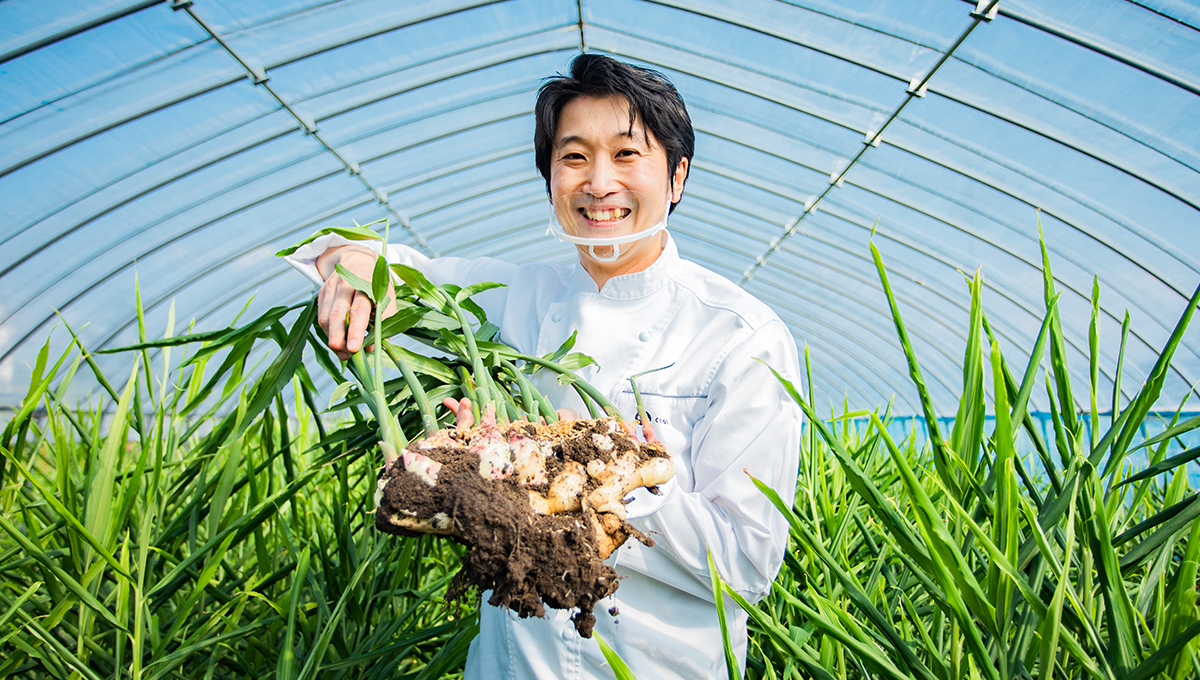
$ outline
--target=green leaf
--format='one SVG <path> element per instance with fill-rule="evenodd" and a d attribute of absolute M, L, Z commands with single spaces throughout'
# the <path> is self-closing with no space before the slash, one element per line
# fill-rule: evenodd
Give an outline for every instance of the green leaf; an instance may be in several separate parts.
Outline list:
<path fill-rule="evenodd" d="M 1148 559 L 1154 557 L 1154 551 L 1175 534 L 1189 526 L 1200 514 L 1200 494 L 1194 494 L 1187 498 L 1161 511 L 1131 528 L 1111 541 L 1112 545 L 1119 545 L 1156 526 L 1160 527 L 1152 534 L 1143 540 L 1120 559 L 1122 573 L 1128 573 Z"/>
<path fill-rule="evenodd" d="M 873 414 L 870 421 L 882 438 L 906 489 L 919 527 L 928 547 L 934 574 L 951 608 L 951 613 L 957 618 L 966 637 L 967 645 L 990 680 L 999 680 L 998 672 L 993 664 L 980 636 L 979 626 L 995 634 L 997 630 L 996 612 L 982 591 L 974 574 L 945 523 L 915 474 L 901 455 L 881 421 Z"/>
<path fill-rule="evenodd" d="M 1138 636 L 1132 604 L 1122 578 L 1122 566 L 1117 557 L 1109 531 L 1107 514 L 1103 511 L 1099 480 L 1095 474 L 1090 474 L 1080 487 L 1080 503 L 1087 511 L 1084 515 L 1084 533 L 1088 538 L 1097 572 L 1097 583 L 1105 605 L 1104 613 L 1109 640 L 1106 656 L 1115 673 L 1121 678 L 1130 672 L 1137 662 Z"/>
<path fill-rule="evenodd" d="M 1197 621 L 1181 633 L 1173 638 L 1137 666 L 1124 680 L 1148 680 L 1164 670 L 1168 664 L 1187 652 L 1184 648 L 1190 641 L 1200 635 L 1200 621 Z"/>
<path fill-rule="evenodd" d="M 394 314 L 384 320 L 381 329 L 382 336 L 388 338 L 403 333 L 422 321 L 424 317 L 432 311 L 425 307 L 410 306 L 400 309 Z"/>
<path fill-rule="evenodd" d="M 6 626 L 23 604 L 31 598 L 35 592 L 37 592 L 44 583 L 41 581 L 37 581 L 28 586 L 16 600 L 14 600 L 10 606 L 0 618 L 0 630 L 4 630 Z"/>
<path fill-rule="evenodd" d="M 239 437 L 258 415 L 269 406 L 279 392 L 290 383 L 302 361 L 305 338 L 317 315 L 317 300 L 314 298 L 299 316 L 289 334 L 280 354 L 259 380 L 255 389 L 253 398 L 247 408 L 244 421 L 233 433 L 234 438 Z"/>
<path fill-rule="evenodd" d="M 109 431 L 96 461 L 96 473 L 89 481 L 84 517 L 84 523 L 88 532 L 97 539 L 104 548 L 104 552 L 111 552 L 116 531 L 115 518 L 112 510 L 116 473 L 124 454 L 127 441 L 127 417 L 136 387 L 140 358 L 137 358 L 112 420 Z M 90 565 L 91 548 L 85 551 L 84 566 Z"/>
<path fill-rule="evenodd" d="M 183 414 L 189 413 L 210 397 L 213 390 L 223 377 L 236 367 L 242 365 L 254 346 L 255 336 L 249 336 L 241 338 L 235 343 L 211 377 L 197 390 L 182 409 Z M 202 363 L 197 363 L 198 371 Z M 201 375 L 197 373 L 193 377 Z"/>
<path fill-rule="evenodd" d="M 722 637 L 727 672 L 729 680 L 739 680 L 739 666 L 732 647 L 722 594 L 722 581 L 712 556 L 711 547 L 706 550 L 709 573 Z M 610 658 L 610 665 L 617 668 Z M 609 652 L 604 652 L 607 659 Z M 606 646 L 602 643 L 602 651 Z"/>
<path fill-rule="evenodd" d="M 104 546 L 58 499 L 52 490 L 46 487 L 39 476 L 33 474 L 5 448 L 0 447 L 0 453 L 12 463 L 38 492 L 44 502 L 50 506 L 63 522 L 69 525 L 118 573 L 126 579 L 133 580 L 132 576 L 119 565 L 109 549 Z"/>
<path fill-rule="evenodd" d="M 591 356 L 576 352 L 566 355 L 557 361 L 558 365 L 568 370 L 577 370 L 590 365 L 599 365 Z"/>
<path fill-rule="evenodd" d="M 891 645 L 891 651 L 900 658 L 915 678 L 935 680 L 935 676 L 920 660 L 884 614 L 873 603 L 854 576 L 843 568 L 815 534 L 778 495 L 773 489 L 747 473 L 755 485 L 787 519 L 794 536 L 798 538 L 816 555 L 844 589 L 852 602 L 887 638 Z M 876 641 L 882 647 L 882 641 Z"/>
<path fill-rule="evenodd" d="M 548 361 L 557 362 L 568 354 L 575 344 L 577 340 L 578 330 L 575 330 L 555 351 L 543 357 Z"/>
<path fill-rule="evenodd" d="M 1187 463 L 1200 457 L 1200 447 L 1195 447 L 1150 466 L 1138 473 L 1116 484 L 1114 488 L 1145 479 L 1187 464 Z"/>
<path fill-rule="evenodd" d="M 336 226 L 324 227 L 305 239 L 292 246 L 280 250 L 275 255 L 279 257 L 290 255 L 302 246 L 315 240 L 321 236 L 328 234 L 334 234 L 350 240 L 381 240 L 379 234 L 370 229 L 371 225 L 386 221 L 386 219 L 381 219 L 363 226 L 345 227 Z"/>
<path fill-rule="evenodd" d="M 615 676 L 616 680 L 637 680 L 632 672 L 623 660 L 603 639 L 598 633 L 594 631 L 593 636 L 596 640 L 602 653 Z"/>
<path fill-rule="evenodd" d="M 248 337 L 257 338 L 273 324 L 289 312 L 303 306 L 303 302 L 295 305 L 273 307 L 252 322 L 240 327 L 231 327 L 205 332 L 181 335 L 115 348 L 100 350 L 96 354 L 107 354 L 158 348 L 167 348 L 201 342 L 209 343 L 180 366 L 190 365 L 205 358 L 209 355 Z"/>
<path fill-rule="evenodd" d="M 841 466 L 852 489 L 861 496 L 876 514 L 877 519 L 888 528 L 901 550 L 927 571 L 932 569 L 929 553 L 923 543 L 917 539 L 916 535 L 908 523 L 861 468 L 853 457 L 806 400 L 802 398 L 793 385 L 774 369 L 768 366 L 792 398 L 804 411 L 809 426 L 816 430 L 829 446 Z"/>
<path fill-rule="evenodd" d="M 41 565 L 74 595 L 78 600 L 98 614 L 107 622 L 125 632 L 129 632 L 116 619 L 112 612 L 102 605 L 84 586 L 55 563 L 46 553 L 39 549 L 14 525 L 0 513 L 0 528 L 4 529 L 21 547 L 26 553 Z"/>
<path fill-rule="evenodd" d="M 1136 451 L 1144 447 L 1151 446 L 1166 440 L 1193 430 L 1200 426 L 1200 415 L 1188 419 L 1170 428 L 1158 435 L 1143 442 L 1130 451 Z"/>
<path fill-rule="evenodd" d="M 399 264 L 391 264 L 390 268 L 420 299 L 439 311 L 447 312 L 447 296 L 425 277 L 423 273 L 414 268 Z"/>
<path fill-rule="evenodd" d="M 299 675 L 299 680 L 316 677 L 323 659 L 333 636 L 338 630 L 348 602 L 351 596 L 357 592 L 358 585 L 366 572 L 387 546 L 386 542 L 381 541 L 366 559 L 361 563 L 344 589 L 331 615 L 325 623 L 312 648 Z"/>
<path fill-rule="evenodd" d="M 456 301 L 460 303 L 464 308 L 472 313 L 479 321 L 481 325 L 487 323 L 486 312 L 478 305 L 469 299 L 473 296 L 484 291 L 508 286 L 506 284 L 491 282 L 483 282 L 470 285 L 457 291 L 454 295 Z"/>
<path fill-rule="evenodd" d="M 56 658 L 88 680 L 101 680 L 99 676 L 83 661 L 66 647 L 51 633 L 41 626 L 40 622 L 23 610 L 18 611 L 24 622 L 25 627 L 49 649 Z"/>
<path fill-rule="evenodd" d="M 1139 431 L 1147 415 L 1158 399 L 1166 379 L 1174 352 L 1182 340 L 1192 317 L 1200 301 L 1200 285 L 1198 285 L 1177 323 L 1171 335 L 1144 384 L 1127 410 L 1130 414 L 1128 418 L 1124 418 L 1127 414 L 1123 413 L 1124 425 L 1118 438 L 1113 444 L 1102 478 L 1119 469 L 1132 439 Z M 1097 464 L 1099 460 L 1094 460 L 1093 465 Z"/>
<path fill-rule="evenodd" d="M 1042 233 L 1039 214 L 1038 227 L 1043 269 L 1044 296 L 1047 316 L 1050 321 L 1050 337 L 1051 363 L 1058 400 L 1059 409 L 1067 432 L 1073 437 L 1078 438 L 1080 430 L 1066 359 L 1066 344 L 1057 307 L 1052 303 L 1057 299 L 1048 248 Z"/>
<path fill-rule="evenodd" d="M 942 436 L 938 422 L 938 415 L 935 409 L 901 315 L 887 277 L 886 270 L 879 252 L 875 245 L 871 242 L 870 247 L 877 271 L 890 308 L 897 333 L 908 364 L 910 377 L 917 389 L 935 458 L 935 467 L 944 487 L 957 498 L 961 498 L 962 494 L 953 472 L 957 467 L 953 462 L 956 457 Z"/>
<path fill-rule="evenodd" d="M 387 296 L 388 289 L 391 281 L 386 260 L 384 257 L 378 257 L 375 261 L 371 284 L 372 294 L 372 300 L 381 303 Z"/>
<path fill-rule="evenodd" d="M 981 276 L 977 270 L 974 280 L 970 281 L 971 301 L 967 341 L 963 364 L 963 389 L 950 435 L 949 446 L 959 459 L 963 460 L 970 471 L 975 469 L 982 445 L 985 419 L 984 368 L 984 353 L 982 327 Z M 956 494 L 956 500 L 962 498 Z"/>
<path fill-rule="evenodd" d="M 777 644 L 788 651 L 814 680 L 835 680 L 835 676 L 825 669 L 820 660 L 794 639 L 783 626 L 757 607 L 751 604 L 731 587 L 725 583 L 725 592 L 746 611 L 752 621 Z"/>
<path fill-rule="evenodd" d="M 306 579 L 310 558 L 310 547 L 306 546 L 300 556 L 296 570 L 293 576 L 287 607 L 288 613 L 286 634 L 282 649 L 277 664 L 277 679 L 282 680 L 293 680 L 296 674 L 294 669 L 295 657 L 296 623 L 297 615 L 300 609 L 300 598 Z"/>
<path fill-rule="evenodd" d="M 6 425 L 3 433 L 0 437 L 0 444 L 7 445 L 20 427 L 29 417 L 40 403 L 42 394 L 46 391 L 56 374 L 59 367 L 70 351 L 70 347 L 62 356 L 48 374 L 43 377 L 42 373 L 46 365 L 49 348 L 49 339 L 38 353 L 35 363 L 34 371 L 26 397 L 22 400 L 20 409 L 14 414 Z"/>
<path fill-rule="evenodd" d="M 332 409 L 333 405 L 344 398 L 353 390 L 357 388 L 357 383 L 350 381 L 345 381 L 336 386 L 330 397 L 328 409 Z"/>
<path fill-rule="evenodd" d="M 457 377 L 454 371 L 439 360 L 423 355 L 393 343 L 392 348 L 414 371 L 430 376 L 442 383 L 457 383 Z"/>
<path fill-rule="evenodd" d="M 339 263 L 335 265 L 335 270 L 338 275 L 352 287 L 365 295 L 374 303 L 381 299 L 376 297 L 372 284 L 358 276 Z"/>

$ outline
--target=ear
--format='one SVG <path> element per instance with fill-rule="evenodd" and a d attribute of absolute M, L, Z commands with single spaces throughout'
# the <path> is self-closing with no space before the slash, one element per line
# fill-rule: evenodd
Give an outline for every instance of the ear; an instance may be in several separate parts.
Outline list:
<path fill-rule="evenodd" d="M 677 203 L 681 200 L 685 181 L 689 170 L 689 160 L 686 156 L 680 159 L 675 171 L 672 180 L 672 185 L 671 204 Z"/>

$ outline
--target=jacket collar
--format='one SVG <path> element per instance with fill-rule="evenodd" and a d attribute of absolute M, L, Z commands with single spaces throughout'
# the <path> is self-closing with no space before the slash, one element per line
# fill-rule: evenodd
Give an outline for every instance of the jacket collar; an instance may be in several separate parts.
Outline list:
<path fill-rule="evenodd" d="M 576 292 L 583 292 L 597 294 L 604 298 L 617 299 L 632 299 L 646 296 L 660 289 L 668 281 L 676 263 L 680 260 L 676 243 L 667 231 L 667 242 L 659 256 L 650 266 L 643 270 L 609 279 L 602 292 L 598 290 L 595 281 L 578 260 L 574 264 L 573 278 Z"/>

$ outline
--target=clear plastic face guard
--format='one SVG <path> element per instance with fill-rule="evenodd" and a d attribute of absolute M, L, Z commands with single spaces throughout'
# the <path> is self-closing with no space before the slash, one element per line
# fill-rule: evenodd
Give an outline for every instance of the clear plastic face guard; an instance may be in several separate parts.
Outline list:
<path fill-rule="evenodd" d="M 587 247 L 589 255 L 598 262 L 609 263 L 619 259 L 622 245 L 650 237 L 666 228 L 670 202 L 660 207 L 639 192 L 621 191 L 599 198 L 587 193 L 570 193 L 559 196 L 552 207 L 547 234 L 566 242 Z"/>

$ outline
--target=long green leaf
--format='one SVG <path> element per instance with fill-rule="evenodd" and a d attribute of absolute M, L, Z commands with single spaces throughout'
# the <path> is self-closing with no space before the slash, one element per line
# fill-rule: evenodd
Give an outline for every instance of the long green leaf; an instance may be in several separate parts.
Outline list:
<path fill-rule="evenodd" d="M 625 662 L 597 632 L 593 632 L 593 636 L 596 640 L 601 651 L 610 668 L 613 672 L 616 680 L 636 680 L 636 678 Z M 735 677 L 731 674 L 731 678 Z"/>
<path fill-rule="evenodd" d="M 996 611 L 984 595 L 972 570 L 964 558 L 937 510 L 878 418 L 872 413 L 871 421 L 885 443 L 908 491 L 921 531 L 929 546 L 933 571 L 941 585 L 954 616 L 958 618 L 968 644 L 985 676 L 993 680 L 999 680 L 999 674 L 992 664 L 977 627 L 977 622 L 993 634 L 997 634 Z M 967 613 L 969 608 L 974 618 Z"/>
<path fill-rule="evenodd" d="M 927 680 L 935 680 L 933 673 L 923 664 L 900 634 L 891 624 L 886 617 L 871 601 L 854 577 L 841 566 L 818 538 L 779 496 L 773 489 L 752 476 L 748 475 L 756 486 L 787 519 L 794 535 L 800 537 L 838 580 L 854 604 L 887 638 L 891 645 L 893 654 L 901 660 L 909 670 L 914 678 L 921 678 Z"/>
<path fill-rule="evenodd" d="M 1200 285 L 1198 285 L 1181 315 L 1171 335 L 1142 387 L 1127 410 L 1133 413 L 1126 421 L 1117 439 L 1114 443 L 1102 478 L 1119 469 L 1130 443 L 1139 430 L 1146 416 L 1157 401 L 1164 385 L 1175 350 L 1182 340 L 1200 300 Z"/>
<path fill-rule="evenodd" d="M 1122 569 L 1114 549 L 1108 526 L 1108 517 L 1099 504 L 1100 494 L 1099 478 L 1093 474 L 1085 478 L 1080 490 L 1080 502 L 1085 510 L 1084 534 L 1089 538 L 1090 546 L 1098 571 L 1098 585 L 1105 604 L 1105 613 L 1109 642 L 1106 655 L 1114 671 L 1119 677 L 1128 674 L 1138 662 L 1136 642 L 1138 638 L 1132 604 L 1121 577 Z"/>
<path fill-rule="evenodd" d="M 325 623 L 312 648 L 298 677 L 303 680 L 316 676 L 331 640 L 338 628 L 350 597 L 356 592 L 358 585 L 366 571 L 370 568 L 386 547 L 386 543 L 380 542 L 367 559 L 362 562 L 343 591 L 330 617 Z"/>
<path fill-rule="evenodd" d="M 963 367 L 963 388 L 950 436 L 949 447 L 966 465 L 968 470 L 975 470 L 982 444 L 985 420 L 984 357 L 982 333 L 982 303 L 981 298 L 982 280 L 979 271 L 970 283 L 971 300 L 969 325 Z"/>
<path fill-rule="evenodd" d="M 370 299 L 372 303 L 377 303 L 380 298 L 376 298 L 372 283 L 358 276 L 340 264 L 335 265 L 335 273 L 352 287 L 365 295 Z"/>
<path fill-rule="evenodd" d="M 750 618 L 776 643 L 787 650 L 808 673 L 815 680 L 836 680 L 834 676 L 825 669 L 818 658 L 814 657 L 811 652 L 803 647 L 778 623 L 770 618 L 758 608 L 752 605 L 748 601 L 729 585 L 724 584 L 725 592 L 746 611 Z"/>
<path fill-rule="evenodd" d="M 109 623 L 123 631 L 128 632 L 116 619 L 113 613 L 102 604 L 78 581 L 71 576 L 59 566 L 44 552 L 36 547 L 14 524 L 0 514 L 0 528 L 4 529 L 21 547 L 31 557 L 51 574 L 81 602 Z"/>
<path fill-rule="evenodd" d="M 1184 421 L 1145 441 L 1132 449 L 1131 452 L 1146 447 L 1151 446 L 1194 430 L 1200 426 L 1200 414 Z"/>
<path fill-rule="evenodd" d="M 125 451 L 127 439 L 126 421 L 136 387 L 140 358 L 137 358 L 123 394 L 114 413 L 108 434 L 96 460 L 96 471 L 90 480 L 85 507 L 84 524 L 88 532 L 98 540 L 106 553 L 111 550 L 115 536 L 116 527 L 114 523 L 113 503 L 116 472 Z M 90 550 L 87 550 L 84 559 L 85 566 L 90 562 Z"/>
<path fill-rule="evenodd" d="M 288 385 L 301 364 L 306 336 L 316 317 L 317 311 L 317 301 L 315 297 L 301 313 L 290 332 L 280 354 L 264 373 L 257 386 L 242 423 L 233 434 L 234 438 L 241 436 L 250 423 L 265 409 L 269 406 L 282 389 Z"/>
<path fill-rule="evenodd" d="M 1168 664 L 1175 660 L 1180 654 L 1185 653 L 1184 647 L 1193 639 L 1200 635 L 1200 621 L 1197 621 L 1152 654 L 1127 675 L 1123 680 L 1148 680 L 1164 670 Z"/>
<path fill-rule="evenodd" d="M 910 378 L 917 389 L 935 458 L 935 470 L 945 488 L 957 498 L 962 498 L 962 493 L 954 474 L 957 466 L 952 463 L 956 457 L 946 441 L 942 437 L 935 409 L 901 315 L 898 304 L 892 291 L 881 256 L 875 245 L 871 242 L 870 247 L 879 277 L 886 296 L 900 343 L 906 357 Z"/>
<path fill-rule="evenodd" d="M 13 457 L 7 449 L 0 447 L 0 453 L 12 463 L 38 492 L 42 498 L 66 524 L 70 525 L 92 548 L 102 558 L 119 574 L 124 578 L 132 580 L 133 576 L 120 566 L 110 550 L 103 545 L 79 520 L 73 513 L 60 502 L 53 492 L 44 485 L 40 477 L 31 473 L 20 461 Z"/>
<path fill-rule="evenodd" d="M 310 549 L 306 546 L 299 558 L 297 569 L 294 574 L 287 607 L 288 613 L 286 635 L 277 666 L 277 679 L 282 680 L 293 680 L 296 674 L 294 669 L 295 657 L 296 624 L 300 606 L 300 595 L 306 580 L 310 557 Z"/>
<path fill-rule="evenodd" d="M 706 552 L 710 578 L 722 637 L 727 673 L 729 680 L 738 680 L 739 674 L 739 666 L 732 647 L 722 594 L 722 581 L 712 556 L 711 549 L 707 548 Z M 610 651 L 602 640 L 599 640 L 601 648 L 612 667 L 616 670 L 617 668 L 610 657 Z M 618 679 L 623 677 L 618 671 Z"/>
<path fill-rule="evenodd" d="M 278 256 L 292 255 L 301 246 L 311 242 L 326 234 L 334 234 L 350 240 L 380 240 L 380 235 L 369 228 L 371 226 L 380 222 L 386 222 L 386 218 L 360 226 L 348 227 L 332 226 L 324 227 L 305 239 L 292 246 L 287 247 L 274 254 Z"/>

